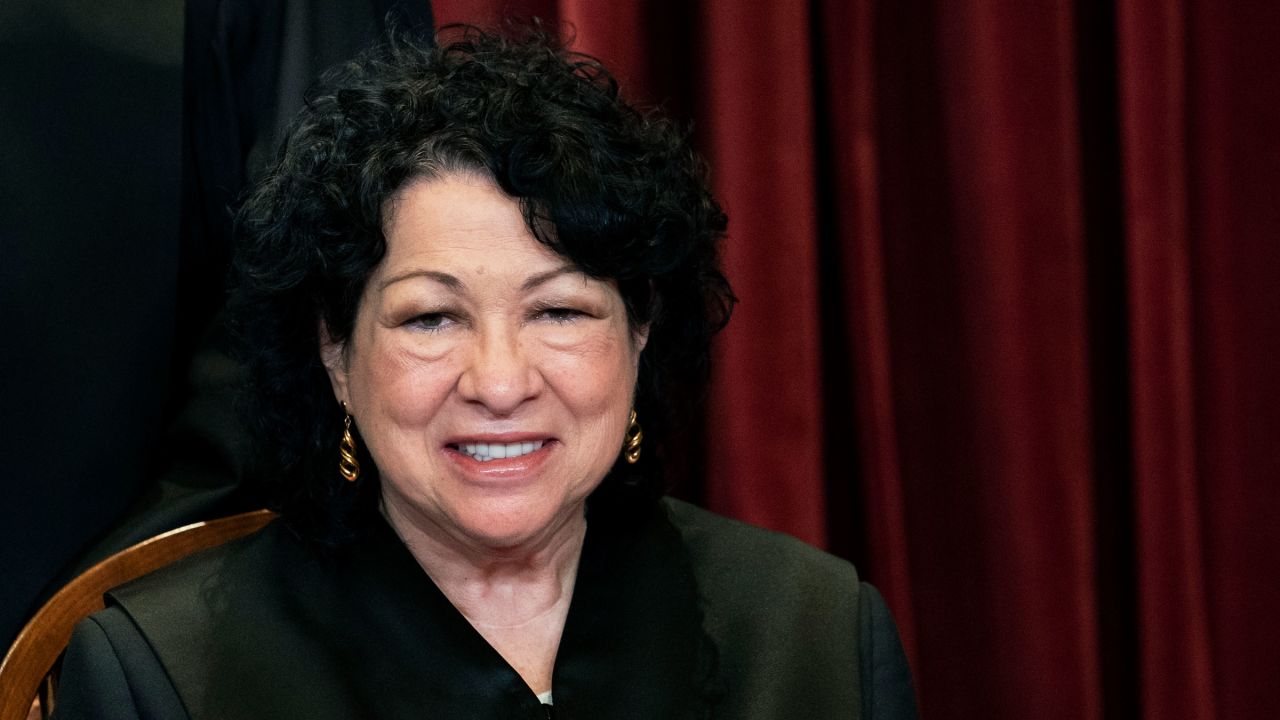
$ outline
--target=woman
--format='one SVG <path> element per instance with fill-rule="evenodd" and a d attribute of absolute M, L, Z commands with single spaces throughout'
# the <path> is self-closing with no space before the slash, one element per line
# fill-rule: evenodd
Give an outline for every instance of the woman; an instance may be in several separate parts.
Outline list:
<path fill-rule="evenodd" d="M 145 717 L 740 718 L 915 717 L 909 674 L 887 609 L 847 564 L 787 538 L 741 525 L 659 496 L 661 449 L 680 408 L 705 376 L 709 339 L 727 320 L 733 299 L 715 260 L 726 219 L 707 189 L 700 164 L 673 125 L 622 102 L 609 75 L 592 59 L 567 52 L 536 32 L 515 40 L 470 30 L 437 49 L 398 39 L 333 73 L 293 125 L 277 167 L 244 206 L 235 304 L 251 377 L 249 403 L 265 474 L 277 482 L 283 519 L 250 538 L 213 550 L 111 592 L 108 609 L 80 625 L 64 663 L 62 717 Z"/>

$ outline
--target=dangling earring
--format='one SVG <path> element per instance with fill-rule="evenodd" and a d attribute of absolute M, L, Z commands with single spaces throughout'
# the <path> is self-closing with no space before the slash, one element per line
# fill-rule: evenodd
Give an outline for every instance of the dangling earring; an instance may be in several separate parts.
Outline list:
<path fill-rule="evenodd" d="M 641 445 L 643 438 L 643 432 L 638 421 L 636 412 L 633 408 L 630 413 L 628 424 L 624 439 L 623 453 L 626 460 L 629 464 L 635 464 L 639 459 L 641 452 Z"/>
<path fill-rule="evenodd" d="M 348 482 L 354 482 L 359 478 L 360 469 L 356 454 L 356 445 L 351 430 L 352 418 L 343 401 L 342 406 L 345 415 L 344 422 L 344 427 L 339 447 L 339 462 L 338 467 L 340 475 Z"/>

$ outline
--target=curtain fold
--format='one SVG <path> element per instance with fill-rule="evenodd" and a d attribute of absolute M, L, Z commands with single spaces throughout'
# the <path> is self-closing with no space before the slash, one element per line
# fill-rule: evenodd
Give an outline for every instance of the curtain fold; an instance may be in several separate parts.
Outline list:
<path fill-rule="evenodd" d="M 707 422 L 707 472 L 705 495 L 708 505 L 768 527 L 789 527 L 800 538 L 823 547 L 827 541 L 821 465 L 823 439 L 820 411 L 814 399 L 824 396 L 821 382 L 816 233 L 812 74 L 808 10 L 803 4 L 741 2 L 705 4 L 702 26 L 718 30 L 707 34 L 706 53 L 714 62 L 714 76 L 704 90 L 699 109 L 716 191 L 730 218 L 730 241 L 724 248 L 724 267 L 740 300 L 733 321 L 734 330 L 721 337 L 713 360 L 717 366 L 737 368 L 732 378 L 721 376 L 713 383 Z M 760 262 L 760 252 L 768 253 L 769 263 Z"/>
<path fill-rule="evenodd" d="M 946 717 L 1090 717 L 1097 716 L 1092 556 L 1084 286 L 1070 17 L 1068 5 L 954 4 L 880 8 L 882 37 L 910 42 L 877 52 L 885 93 L 907 93 L 889 106 L 880 123 L 900 127 L 882 146 L 883 202 L 892 221 L 884 227 L 893 340 L 899 441 L 907 464 L 902 481 L 908 513 L 913 598 L 920 645 L 918 669 L 926 713 Z M 990 648 L 981 663 L 958 665 L 954 660 L 977 648 Z M 891 84 L 899 74 L 920 84 L 895 90 Z M 1047 708 L 1044 698 L 1074 698 Z M 855 336 L 855 346 L 875 342 Z"/>
<path fill-rule="evenodd" d="M 505 12 L 572 24 L 578 46 L 613 65 L 628 92 L 689 120 L 731 222 L 724 263 L 742 303 L 719 343 L 700 462 L 706 472 L 683 490 L 718 511 L 795 535 L 849 558 L 883 591 L 902 629 L 926 716 L 934 718 L 1247 718 L 1280 716 L 1280 587 L 1271 570 L 1280 540 L 1280 238 L 1280 93 L 1280 5 L 1200 0 L 1115 0 L 1109 3 L 887 0 L 614 0 L 436 0 L 437 18 L 492 23 Z"/>
<path fill-rule="evenodd" d="M 832 547 L 853 554 L 856 541 L 865 545 L 863 572 L 873 571 L 886 597 L 912 598 L 906 519 L 894 401 L 894 378 L 881 199 L 879 97 L 876 73 L 878 38 L 871 4 L 824 0 L 817 13 L 817 56 L 826 60 L 815 68 L 821 141 L 819 176 L 828 180 L 819 190 L 819 203 L 827 209 L 820 219 L 819 246 L 829 272 L 818 274 L 823 293 L 825 371 L 834 395 L 852 398 L 852 411 L 824 413 L 829 448 L 824 462 L 830 478 L 861 477 L 860 492 L 865 513 L 865 531 L 855 539 L 839 530 L 849 522 L 848 480 L 828 484 L 828 501 L 844 512 L 828 513 Z M 919 664 L 912 606 L 902 601 L 895 608 L 900 635 L 914 665 Z M 850 458 L 848 438 L 857 436 L 857 457 Z"/>
<path fill-rule="evenodd" d="M 1214 717 L 1201 530 L 1195 437 L 1196 419 L 1194 390 L 1191 237 L 1188 200 L 1187 17 L 1180 3 L 1130 2 L 1121 7 L 1119 18 L 1122 117 L 1132 353 L 1134 470 L 1138 571 L 1142 705 L 1150 717 L 1175 716 L 1198 720 Z"/>
<path fill-rule="evenodd" d="M 1138 596 L 1144 713 L 1149 717 L 1267 717 L 1277 713 L 1276 691 L 1270 688 L 1280 664 L 1274 651 L 1278 636 L 1274 613 L 1280 589 L 1260 562 L 1280 546 L 1274 520 L 1280 471 L 1277 362 L 1280 352 L 1280 245 L 1274 232 L 1280 217 L 1275 200 L 1280 178 L 1280 104 L 1269 86 L 1280 61 L 1274 38 L 1280 27 L 1280 8 L 1239 3 L 1230 10 L 1196 2 L 1130 2 L 1120 5 L 1121 87 L 1132 325 Z"/>

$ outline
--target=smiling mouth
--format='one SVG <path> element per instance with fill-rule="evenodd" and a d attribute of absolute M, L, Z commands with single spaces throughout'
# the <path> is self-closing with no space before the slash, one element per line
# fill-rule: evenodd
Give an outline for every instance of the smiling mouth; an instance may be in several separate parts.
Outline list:
<path fill-rule="evenodd" d="M 494 460 L 516 458 L 533 452 L 543 447 L 544 441 L 528 441 L 524 442 L 502 443 L 460 443 L 451 446 L 458 452 L 480 462 L 488 462 Z"/>

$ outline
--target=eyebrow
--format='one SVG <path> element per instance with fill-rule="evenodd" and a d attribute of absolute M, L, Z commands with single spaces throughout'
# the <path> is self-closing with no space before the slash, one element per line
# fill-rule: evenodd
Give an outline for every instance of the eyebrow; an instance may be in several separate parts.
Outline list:
<path fill-rule="evenodd" d="M 574 274 L 580 272 L 577 268 L 569 264 L 565 264 L 547 271 L 536 274 L 528 278 L 521 286 L 521 291 L 528 291 L 557 277 L 568 274 Z"/>
<path fill-rule="evenodd" d="M 381 282 L 378 287 L 379 292 L 398 282 L 417 277 L 423 277 L 437 281 L 455 292 L 462 292 L 465 288 L 465 282 L 450 274 L 438 271 L 419 269 L 413 269 L 393 276 Z M 520 288 L 522 292 L 530 290 L 551 280 L 562 275 L 578 273 L 579 269 L 569 264 L 565 264 L 547 271 L 541 272 L 527 278 L 522 284 Z"/>
<path fill-rule="evenodd" d="M 447 273 L 429 270 L 414 269 L 392 276 L 379 284 L 378 290 L 381 291 L 394 284 L 414 277 L 425 277 L 436 281 L 457 292 L 463 291 L 465 285 L 460 279 Z"/>

